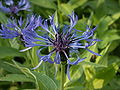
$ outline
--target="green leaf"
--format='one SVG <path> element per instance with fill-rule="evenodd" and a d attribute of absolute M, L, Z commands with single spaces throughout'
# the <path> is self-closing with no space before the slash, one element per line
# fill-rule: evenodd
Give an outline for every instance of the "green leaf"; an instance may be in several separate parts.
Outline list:
<path fill-rule="evenodd" d="M 31 61 L 31 63 L 33 66 L 34 67 L 38 65 L 38 57 L 36 53 L 38 52 L 36 52 L 38 49 L 38 47 L 33 47 L 30 52 L 28 51 L 27 53 L 30 53 L 30 56 L 27 57 L 29 57 Z M 32 58 L 30 58 L 30 57 L 31 57 Z"/>
<path fill-rule="evenodd" d="M 75 9 L 76 8 L 80 6 L 81 6 L 89 0 L 70 0 L 68 3 Z"/>
<path fill-rule="evenodd" d="M 7 18 L 4 13 L 3 14 L 0 10 L 0 22 L 2 23 L 6 23 L 7 22 Z"/>
<path fill-rule="evenodd" d="M 114 63 L 117 63 L 119 66 L 120 62 L 120 57 L 115 55 L 113 56 L 114 55 L 109 55 L 108 59 L 109 61 L 108 65 L 110 65 Z"/>
<path fill-rule="evenodd" d="M 103 51 L 99 54 L 103 55 L 101 57 L 97 57 L 96 60 L 96 64 L 101 64 L 101 62 L 104 62 L 104 58 L 107 56 L 104 56 L 107 52 L 109 48 L 110 44 L 108 45 L 107 46 L 104 50 L 101 50 Z M 107 60 L 106 58 L 105 60 Z"/>
<path fill-rule="evenodd" d="M 26 75 L 20 74 L 9 74 L 4 77 L 0 77 L 0 81 L 5 81 L 18 82 L 34 82 L 34 80 L 25 76 Z"/>
<path fill-rule="evenodd" d="M 10 56 L 11 57 L 18 56 L 22 56 L 23 54 L 19 52 L 19 50 L 9 47 L 0 47 L 0 58 L 4 58 Z"/>
<path fill-rule="evenodd" d="M 14 38 L 10 40 L 9 41 L 10 45 L 12 48 L 19 49 L 20 48 L 20 44 L 19 41 L 18 43 L 19 39 Z"/>
<path fill-rule="evenodd" d="M 109 66 L 109 67 L 99 70 L 96 74 L 95 78 L 93 82 L 93 85 L 95 89 L 99 89 L 106 85 L 109 81 L 110 82 L 115 75 L 116 71 L 118 68 L 117 64 L 113 64 Z"/>
<path fill-rule="evenodd" d="M 36 72 L 33 72 L 34 76 L 35 75 L 38 82 L 39 84 L 39 81 L 42 85 L 43 83 L 43 85 L 46 89 L 47 90 L 56 90 L 58 88 L 55 82 L 49 77 L 47 75 Z"/>
<path fill-rule="evenodd" d="M 21 73 L 21 71 L 15 67 L 16 66 L 12 64 L 3 60 L 0 60 L 0 68 L 1 68 L 8 72 L 15 73 Z"/>
<path fill-rule="evenodd" d="M 69 4 L 62 4 L 64 3 L 60 4 L 59 9 L 59 10 L 65 15 L 71 14 L 74 8 Z"/>
<path fill-rule="evenodd" d="M 30 0 L 32 3 L 45 8 L 56 9 L 56 6 L 52 1 L 48 0 Z"/>
<path fill-rule="evenodd" d="M 74 87 L 68 87 L 64 89 L 66 90 L 83 90 L 85 88 L 81 86 L 72 86 Z"/>
<path fill-rule="evenodd" d="M 33 79 L 34 79 L 35 84 L 36 82 L 36 87 L 37 89 L 44 88 L 46 90 L 56 90 L 57 89 L 57 85 L 56 84 L 51 78 L 44 74 L 39 72 L 31 71 L 27 68 L 21 67 L 14 61 L 12 62 L 14 62 L 16 67 L 19 69 L 20 69 L 20 71 L 28 77 L 32 78 Z"/>
<path fill-rule="evenodd" d="M 85 66 L 96 67 L 106 67 L 106 66 L 99 64 L 94 63 L 86 61 L 83 61 L 79 64 L 84 66 L 85 64 Z"/>
<path fill-rule="evenodd" d="M 120 35 L 119 37 L 118 32 L 119 34 L 118 30 L 114 29 L 111 30 L 107 32 L 106 33 L 106 37 L 109 37 L 109 42 L 120 39 Z"/>
<path fill-rule="evenodd" d="M 10 47 L 10 43 L 9 42 L 10 40 L 9 39 L 5 39 L 0 37 L 0 43 L 1 41 L 0 46 L 1 47 Z"/>
<path fill-rule="evenodd" d="M 73 65 L 70 69 L 71 74 L 71 78 L 72 80 L 76 80 L 80 78 L 83 73 L 83 68 L 81 66 L 77 65 Z"/>
<path fill-rule="evenodd" d="M 115 40 L 116 41 L 112 41 L 112 43 L 111 43 L 108 51 L 111 52 L 116 49 L 119 45 L 120 43 L 119 43 Z"/>
<path fill-rule="evenodd" d="M 93 81 L 93 85 L 95 89 L 99 89 L 103 87 L 104 81 L 103 79 L 96 79 Z"/>
<path fill-rule="evenodd" d="M 57 10 L 54 14 L 55 15 L 54 18 L 55 25 L 58 27 L 58 22 L 59 24 L 58 20 L 58 16 L 57 12 L 58 14 Z"/>
<path fill-rule="evenodd" d="M 106 15 L 109 15 L 114 14 L 120 12 L 119 7 L 120 9 L 120 7 L 117 1 L 113 0 L 97 0 L 99 1 L 95 4 L 97 4 L 96 12 L 95 16 L 96 14 L 96 17 L 100 19 L 102 17 Z M 102 2 L 101 3 L 101 1 L 102 1 Z"/>
<path fill-rule="evenodd" d="M 89 83 L 94 77 L 95 71 L 94 67 L 89 66 L 85 65 L 87 66 L 83 66 L 85 75 L 86 77 L 86 79 Z"/>
<path fill-rule="evenodd" d="M 86 21 L 86 18 L 82 18 L 84 19 L 79 19 L 76 25 L 75 26 L 76 29 L 78 30 L 85 31 L 86 29 L 86 23 L 85 25 Z"/>
<path fill-rule="evenodd" d="M 107 47 L 108 44 L 116 40 L 120 40 L 120 36 L 116 33 L 118 32 L 114 32 L 114 30 L 110 30 L 112 31 L 105 32 L 105 34 L 103 35 L 106 35 L 101 38 L 103 40 L 100 44 L 99 42 L 99 47 L 103 48 L 102 49 L 106 47 Z M 116 29 L 116 31 L 117 31 L 117 30 Z"/>
<path fill-rule="evenodd" d="M 99 90 L 119 90 L 120 89 L 119 85 L 120 87 L 120 78 L 118 77 L 119 78 L 115 78 L 108 84 L 101 89 Z"/>
<path fill-rule="evenodd" d="M 119 3 L 118 5 L 118 1 L 112 0 L 105 0 L 105 5 L 107 10 L 110 10 L 106 13 L 113 14 L 119 12 L 120 12 L 119 7 L 120 9 Z"/>
<path fill-rule="evenodd" d="M 108 26 L 112 24 L 115 20 L 111 17 L 109 16 L 104 17 L 100 18 L 97 30 L 98 33 L 103 34 L 104 34 L 107 29 L 108 31 Z M 101 31 L 102 29 L 102 33 Z M 103 37 L 102 35 L 101 37 Z"/>
<path fill-rule="evenodd" d="M 71 80 L 68 79 L 68 77 L 66 77 L 66 81 L 64 85 L 66 88 L 70 88 L 68 87 L 74 88 L 71 86 L 75 85 L 74 86 L 81 84 L 78 82 L 78 79 L 80 79 L 83 73 L 83 69 L 82 66 L 78 65 L 74 65 L 73 66 L 72 65 L 70 69 L 69 73 L 70 71 L 70 76 Z M 78 84 L 77 85 L 77 83 L 78 83 Z"/>

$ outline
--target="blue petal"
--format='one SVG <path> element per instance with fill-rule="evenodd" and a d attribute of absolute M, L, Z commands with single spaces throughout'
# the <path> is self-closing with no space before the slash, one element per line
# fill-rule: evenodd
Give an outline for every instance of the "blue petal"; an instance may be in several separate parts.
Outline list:
<path fill-rule="evenodd" d="M 85 40 L 90 42 L 91 41 L 98 41 L 96 42 L 101 41 L 103 41 L 99 39 L 87 39 Z"/>
<path fill-rule="evenodd" d="M 18 21 L 19 25 L 22 26 L 24 22 L 24 19 L 23 21 L 21 16 L 20 19 Z"/>
<path fill-rule="evenodd" d="M 19 33 L 16 31 L 11 30 L 6 28 L 6 26 L 5 28 L 3 24 L 2 26 L 2 30 L 0 30 L 0 36 L 3 38 L 7 38 L 5 39 L 10 38 L 11 39 L 15 37 L 19 36 Z"/>
<path fill-rule="evenodd" d="M 95 55 L 100 56 L 101 56 L 101 55 L 90 50 L 86 48 L 86 50 Z"/>
<path fill-rule="evenodd" d="M 41 56 L 41 58 L 40 59 L 46 62 L 46 61 L 52 64 L 53 63 L 55 63 L 51 60 L 50 56 L 51 58 L 51 54 L 47 54 L 49 55 Z"/>
<path fill-rule="evenodd" d="M 73 11 L 71 15 L 68 15 L 70 19 L 70 27 L 68 31 L 71 32 L 72 29 L 76 24 L 78 20 L 78 16 L 74 14 L 74 13 Z"/>
<path fill-rule="evenodd" d="M 47 55 L 43 56 L 42 55 L 40 59 L 46 62 L 47 60 L 48 62 L 49 56 Z"/>
<path fill-rule="evenodd" d="M 25 4 L 29 1 L 27 0 L 19 0 L 21 1 L 17 4 L 20 6 L 26 5 Z"/>
<path fill-rule="evenodd" d="M 52 53 L 51 53 L 47 55 L 41 56 L 40 54 L 41 50 L 42 50 L 46 47 L 44 47 L 42 48 L 37 51 L 37 56 L 41 59 L 39 60 L 47 61 L 52 64 L 53 63 L 55 63 L 51 60 L 50 56 L 51 58 Z"/>
<path fill-rule="evenodd" d="M 77 47 L 72 47 L 73 49 L 77 49 L 80 48 L 76 46 L 81 46 L 83 44 L 81 43 L 75 42 L 73 43 L 72 43 L 68 46 L 75 46 Z"/>
<path fill-rule="evenodd" d="M 2 2 L 0 2 L 0 8 L 3 12 L 8 13 L 10 12 L 10 9 L 6 7 L 5 8 L 2 4 Z"/>
<path fill-rule="evenodd" d="M 12 6 L 14 4 L 13 0 L 5 0 L 5 3 L 10 6 L 11 4 Z"/>
<path fill-rule="evenodd" d="M 19 10 L 24 10 L 31 11 L 29 8 L 31 7 L 29 3 L 27 2 L 24 6 L 19 8 Z"/>
<path fill-rule="evenodd" d="M 40 46 L 44 46 L 47 47 L 52 45 L 47 45 L 37 44 L 30 42 L 27 41 L 25 44 L 25 47 L 31 47 Z"/>
<path fill-rule="evenodd" d="M 54 63 L 51 59 L 50 57 L 47 61 L 52 64 Z"/>
<path fill-rule="evenodd" d="M 56 64 L 60 64 L 61 59 L 60 56 L 59 52 L 56 52 L 56 57 L 55 55 L 54 61 Z"/>
<path fill-rule="evenodd" d="M 54 22 L 54 15 L 53 15 L 51 16 L 50 17 L 50 23 L 53 30 L 56 35 L 57 32 L 57 28 Z"/>
<path fill-rule="evenodd" d="M 78 57 L 78 59 L 76 61 L 72 62 L 71 63 L 69 59 L 68 62 L 68 64 L 74 65 L 78 65 L 77 64 L 85 59 L 86 59 L 86 57 L 81 59 Z"/>

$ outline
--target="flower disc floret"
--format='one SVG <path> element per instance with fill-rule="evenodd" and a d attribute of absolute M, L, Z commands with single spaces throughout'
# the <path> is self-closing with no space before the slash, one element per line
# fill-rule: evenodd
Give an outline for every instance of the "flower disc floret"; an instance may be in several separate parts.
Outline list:
<path fill-rule="evenodd" d="M 15 4 L 15 2 L 12 0 L 5 0 L 5 5 L 6 5 L 5 7 L 2 3 L 4 2 L 0 1 L 0 10 L 6 13 L 15 14 L 16 14 L 20 11 L 23 10 L 30 11 L 30 7 L 31 7 L 29 2 L 27 1 L 29 0 L 21 0 L 17 2 L 17 4 Z"/>

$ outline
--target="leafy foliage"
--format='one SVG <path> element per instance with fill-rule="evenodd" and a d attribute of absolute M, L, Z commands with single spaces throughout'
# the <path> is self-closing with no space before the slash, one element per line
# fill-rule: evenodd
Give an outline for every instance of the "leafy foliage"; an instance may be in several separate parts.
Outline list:
<path fill-rule="evenodd" d="M 65 82 L 64 86 L 65 90 L 119 90 L 120 88 L 120 54 L 119 56 L 120 50 L 120 24 L 119 26 L 120 20 L 120 0 L 29 0 L 31 5 L 31 12 L 28 12 L 22 11 L 19 15 L 23 14 L 21 15 L 25 18 L 27 13 L 32 14 L 34 13 L 42 16 L 46 18 L 54 13 L 55 13 L 55 23 L 60 22 L 61 26 L 63 24 L 69 23 L 67 21 L 66 23 L 67 15 L 69 14 L 73 11 L 78 14 L 79 19 L 77 25 L 74 27 L 84 32 L 86 25 L 90 25 L 93 27 L 97 25 L 98 26 L 96 31 L 95 32 L 95 37 L 101 39 L 102 41 L 98 43 L 98 44 L 91 47 L 90 46 L 90 50 L 100 53 L 102 56 L 96 56 L 86 51 L 79 50 L 79 53 L 80 57 L 88 57 L 82 62 L 81 62 L 77 65 L 72 65 L 70 68 L 70 72 L 71 80 L 68 80 L 67 76 L 66 74 Z M 46 62 L 42 63 L 42 64 L 39 68 L 35 70 L 31 70 L 31 68 L 36 66 L 39 63 L 38 58 L 36 54 L 36 50 L 42 47 L 37 47 L 33 48 L 30 50 L 23 53 L 22 53 L 18 51 L 25 48 L 23 46 L 16 37 L 15 41 L 0 39 L 0 89 L 9 89 L 14 88 L 21 89 L 25 89 L 52 90 L 59 90 L 60 86 L 60 67 L 58 64 L 57 72 L 57 76 L 55 72 L 56 70 L 55 65 L 52 65 Z M 2 12 L 0 12 L 0 23 L 6 23 L 6 21 L 10 17 Z M 15 59 L 15 57 L 23 57 L 18 60 Z M 76 57 L 72 58 L 71 59 L 76 60 Z M 38 33 L 42 34 L 45 32 L 39 32 Z M 24 59 L 25 59 L 23 63 L 20 62 Z M 45 49 L 44 53 L 47 53 Z M 19 18 L 19 16 L 16 17 Z"/>

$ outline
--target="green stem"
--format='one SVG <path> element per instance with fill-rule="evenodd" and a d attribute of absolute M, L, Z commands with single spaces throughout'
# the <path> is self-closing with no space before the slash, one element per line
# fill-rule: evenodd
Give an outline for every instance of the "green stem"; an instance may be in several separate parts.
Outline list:
<path fill-rule="evenodd" d="M 60 90 L 64 90 L 65 77 L 65 64 L 63 63 L 61 63 L 61 83 Z"/>

